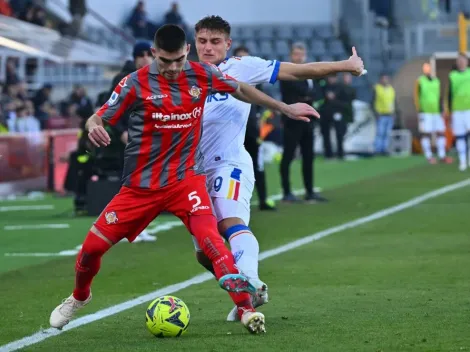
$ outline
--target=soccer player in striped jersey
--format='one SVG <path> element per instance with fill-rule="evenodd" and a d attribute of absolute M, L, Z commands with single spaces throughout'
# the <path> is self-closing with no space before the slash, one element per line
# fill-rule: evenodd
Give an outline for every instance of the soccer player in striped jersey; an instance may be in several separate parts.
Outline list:
<path fill-rule="evenodd" d="M 267 286 L 258 276 L 258 265 L 259 245 L 249 226 L 250 214 L 250 202 L 255 181 L 252 160 L 244 145 L 244 140 L 247 122 L 251 106 L 225 93 L 215 93 L 208 96 L 206 100 L 203 124 L 204 133 L 201 142 L 201 150 L 203 155 L 209 193 L 212 199 L 220 233 L 229 242 L 238 268 L 247 280 L 244 284 L 247 291 L 253 295 L 254 305 L 258 306 L 268 301 Z M 230 24 L 219 16 L 207 16 L 199 21 L 195 26 L 197 52 L 200 61 L 213 63 L 225 74 L 253 86 L 264 83 L 274 84 L 277 80 L 302 80 L 320 78 L 336 72 L 350 72 L 356 76 L 362 75 L 364 68 L 362 60 L 353 47 L 353 55 L 347 60 L 335 62 L 325 62 L 298 64 L 268 60 L 250 56 L 228 58 L 227 54 L 231 47 Z M 197 260 L 207 269 L 213 271 L 212 265 L 195 241 Z M 232 286 L 238 288 L 244 279 L 236 274 L 223 277 L 222 284 L 229 278 L 239 284 Z M 228 315 L 227 320 L 238 320 L 236 306 Z"/>
<path fill-rule="evenodd" d="M 286 105 L 271 98 L 251 87 L 224 75 L 212 64 L 186 61 L 190 47 L 186 42 L 186 33 L 176 25 L 164 25 L 156 32 L 152 52 L 155 59 L 153 63 L 124 77 L 116 87 L 107 103 L 95 114 L 88 119 L 86 126 L 90 141 L 97 146 L 108 146 L 110 139 L 103 126 L 103 121 L 113 125 L 117 124 L 125 112 L 130 112 L 128 120 L 128 143 L 125 150 L 122 187 L 117 195 L 109 203 L 88 232 L 76 262 L 75 288 L 70 296 L 51 313 L 50 326 L 61 329 L 72 319 L 77 310 L 89 303 L 91 299 L 91 282 L 99 271 L 102 256 L 115 244 L 126 237 L 131 243 L 141 231 L 163 211 L 169 211 L 181 219 L 211 262 L 218 280 L 228 274 L 238 274 L 233 255 L 225 246 L 217 230 L 217 224 L 206 187 L 206 180 L 202 166 L 202 156 L 199 148 L 205 99 L 212 93 L 229 94 L 248 102 L 262 105 L 280 111 L 294 119 L 308 121 L 307 116 L 318 114 L 313 108 L 305 104 Z M 250 296 L 247 292 L 229 292 L 243 324 L 251 333 L 265 332 L 264 316 L 253 308 Z M 236 289 L 230 280 L 224 285 Z"/>

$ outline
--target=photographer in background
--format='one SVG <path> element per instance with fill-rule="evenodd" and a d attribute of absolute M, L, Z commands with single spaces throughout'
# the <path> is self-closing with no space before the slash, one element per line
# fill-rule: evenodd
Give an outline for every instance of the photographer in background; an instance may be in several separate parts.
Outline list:
<path fill-rule="evenodd" d="M 299 199 L 292 193 L 289 176 L 290 166 L 295 156 L 297 146 L 300 145 L 302 157 L 302 171 L 305 190 L 305 201 L 310 202 L 325 202 L 327 200 L 317 193 L 314 192 L 313 172 L 314 152 L 314 125 L 316 123 L 312 120 L 307 124 L 301 121 L 294 121 L 283 116 L 283 143 L 284 147 L 280 169 L 283 192 L 283 201 L 288 202 L 295 202 Z M 313 80 L 310 79 L 301 81 L 279 81 L 283 103 L 290 104 L 301 102 L 306 103 L 311 105 L 315 99 L 315 84 Z M 296 64 L 303 64 L 306 60 L 306 49 L 303 43 L 294 43 L 291 49 L 291 61 Z"/>
<path fill-rule="evenodd" d="M 259 200 L 259 209 L 262 211 L 269 211 L 276 210 L 274 203 L 272 200 L 267 199 L 266 178 L 264 168 L 264 161 L 261 153 L 260 152 L 260 128 L 259 123 L 261 112 L 261 107 L 252 104 L 247 124 L 244 144 L 246 149 L 252 158 L 255 178 L 255 185 Z M 248 49 L 245 47 L 239 47 L 234 49 L 234 56 L 241 57 L 250 55 Z"/>

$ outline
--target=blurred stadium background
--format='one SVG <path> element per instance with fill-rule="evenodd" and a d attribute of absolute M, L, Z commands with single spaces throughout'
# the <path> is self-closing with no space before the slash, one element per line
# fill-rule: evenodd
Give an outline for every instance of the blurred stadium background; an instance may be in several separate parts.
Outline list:
<path fill-rule="evenodd" d="M 256 0 L 218 1 L 168 0 L 138 2 L 132 0 L 0 0 L 0 234 L 0 293 L 5 309 L 1 319 L 5 323 L 16 319 L 18 307 L 31 304 L 40 292 L 50 292 L 51 299 L 29 318 L 28 325 L 8 324 L 0 337 L 0 346 L 37 331 L 59 298 L 66 295 L 72 279 L 73 255 L 94 217 L 74 219 L 71 187 L 67 187 L 70 155 L 76 151 L 83 122 L 94 112 L 110 90 L 113 77 L 130 57 L 136 40 L 149 40 L 160 24 L 172 22 L 183 25 L 192 41 L 194 23 L 207 14 L 219 14 L 233 25 L 233 47 L 245 45 L 254 56 L 289 61 L 291 43 L 300 41 L 306 44 L 308 61 L 327 61 L 347 59 L 354 45 L 364 62 L 369 74 L 352 80 L 358 96 L 353 103 L 354 115 L 345 138 L 345 151 L 350 162 L 339 163 L 316 162 L 317 185 L 335 200 L 320 210 L 280 208 L 280 217 L 272 223 L 269 215 L 254 213 L 254 227 L 271 235 L 259 237 L 264 250 L 284 243 L 285 236 L 294 239 L 395 204 L 442 186 L 465 179 L 455 165 L 443 165 L 431 170 L 422 157 L 413 94 L 423 63 L 430 61 L 434 72 L 445 85 L 458 53 L 468 51 L 470 0 Z M 466 281 L 455 274 L 468 266 L 468 252 L 453 255 L 446 268 L 445 254 L 468 246 L 468 238 L 456 224 L 469 225 L 465 217 L 468 191 L 427 208 L 428 213 L 417 213 L 370 229 L 370 233 L 386 232 L 402 238 L 415 228 L 420 240 L 405 246 L 442 248 L 443 252 L 430 259 L 435 265 L 443 257 L 442 265 L 429 269 L 444 283 L 440 294 L 445 296 L 450 285 Z M 113 260 L 125 270 L 135 271 L 117 283 L 113 282 L 116 273 L 105 272 L 101 292 L 121 290 L 107 301 L 96 302 L 99 309 L 152 290 L 136 272 L 152 276 L 148 263 L 155 253 L 147 248 L 138 252 L 118 249 Z M 374 157 L 375 120 L 371 105 L 373 87 L 383 72 L 390 74 L 397 96 L 397 117 L 391 138 L 390 157 Z M 406 321 L 399 333 L 407 336 L 403 345 L 386 336 L 396 334 L 378 323 L 370 328 L 379 334 L 355 340 L 357 333 L 321 336 L 319 341 L 327 346 L 335 339 L 343 351 L 350 341 L 356 350 L 413 350 L 413 341 L 424 341 L 428 335 L 410 333 L 418 322 Z M 346 272 L 344 285 L 352 285 L 365 275 L 391 278 L 390 287 L 401 284 L 395 266 L 380 269 L 365 253 L 368 249 L 360 247 L 355 253 L 360 269 L 351 274 L 345 266 L 337 267 L 326 256 L 319 265 L 326 270 L 336 270 L 339 278 Z M 426 350 L 469 350 L 468 329 L 457 333 L 468 321 L 448 325 L 454 330 L 442 344 Z M 191 260 L 182 257 L 175 267 L 178 274 L 160 279 L 159 285 L 177 282 L 201 271 Z M 276 156 L 266 152 L 269 192 L 275 199 L 280 187 Z M 422 257 L 410 257 L 400 273 L 409 272 L 409 288 L 427 270 Z M 409 253 L 397 244 L 373 237 L 380 256 L 389 258 Z M 176 238 L 188 236 L 170 219 L 164 217 L 151 226 L 151 234 L 174 230 Z M 56 266 L 64 279 L 40 291 L 37 276 Z M 348 240 L 333 242 L 324 247 L 340 258 L 350 255 L 343 247 L 352 248 L 358 243 Z M 332 310 L 339 301 L 329 301 L 335 294 L 307 286 L 305 290 L 320 297 Z M 289 272 L 300 272 L 311 263 L 310 254 L 304 251 L 295 259 L 301 263 L 298 269 L 285 264 Z M 159 257 L 174 262 L 162 248 L 174 248 L 171 241 L 158 237 Z M 343 322 L 368 329 L 368 320 L 382 317 L 370 312 L 370 316 L 360 315 L 357 321 Z M 209 286 L 205 284 L 206 291 L 195 291 L 196 301 L 185 297 L 190 309 L 203 300 Z M 263 86 L 263 91 L 280 99 L 279 84 Z M 319 156 L 323 153 L 322 137 L 317 127 L 314 148 Z M 296 301 L 309 299 L 278 286 L 279 295 L 294 295 Z M 79 350 L 80 334 L 68 342 L 67 350 Z M 452 246 L 441 237 L 447 231 L 458 234 Z M 22 130 L 16 120 L 28 116 L 28 127 Z M 121 264 L 120 255 L 128 255 L 136 264 Z M 388 300 L 419 299 L 399 293 Z M 452 134 L 447 125 L 448 149 L 453 150 Z M 47 351 L 62 350 L 51 342 L 43 347 Z M 143 313 L 129 323 L 140 328 Z M 449 222 L 442 224 L 426 220 L 447 217 Z M 426 333 L 442 327 L 438 318 Z M 438 280 L 429 279 L 423 287 L 439 285 Z M 223 337 L 214 337 L 213 351 L 219 346 Z M 268 260 L 269 275 L 279 269 Z M 59 239 L 49 233 L 55 229 L 64 235 Z M 22 291 L 21 304 L 14 300 L 17 291 Z M 457 314 L 449 307 L 441 317 Z M 273 326 L 285 336 L 286 326 Z M 289 274 L 285 273 L 274 280 L 289 280 Z M 318 330 L 322 325 L 303 317 Z M 320 276 L 319 283 L 327 285 L 329 278 Z M 97 349 L 91 344 L 88 350 L 106 350 L 106 344 Z M 301 230 L 297 237 L 291 229 L 296 226 Z M 182 252 L 191 257 L 189 244 Z M 291 299 L 294 309 L 305 310 Z M 300 173 L 295 166 L 293 171 L 295 180 Z M 356 309 L 366 313 L 367 304 Z M 290 311 L 282 307 L 283 319 Z M 415 218 L 423 221 L 417 230 Z M 311 222 L 312 213 L 321 217 Z M 277 350 L 276 344 L 266 350 Z M 342 315 L 331 319 L 347 319 Z M 353 298 L 362 294 L 351 292 Z M 432 240 L 427 235 L 436 232 Z M 421 269 L 414 268 L 418 261 Z M 196 331 L 207 333 L 200 327 Z"/>
<path fill-rule="evenodd" d="M 355 45 L 365 62 L 369 73 L 366 77 L 352 80 L 358 96 L 355 102 L 354 123 L 350 125 L 345 141 L 346 152 L 364 154 L 373 152 L 374 121 L 369 113 L 373 85 L 377 83 L 382 72 L 391 73 L 398 98 L 397 117 L 392 138 L 391 153 L 400 154 L 419 153 L 417 121 L 412 99 L 415 79 L 419 76 L 422 63 L 430 59 L 437 75 L 446 82 L 446 76 L 459 50 L 466 51 L 467 28 L 464 16 L 470 5 L 465 0 L 418 0 L 409 2 L 393 1 L 338 0 L 326 2 L 320 0 L 302 1 L 245 1 L 227 4 L 209 1 L 196 4 L 191 1 L 179 1 L 176 15 L 170 13 L 173 1 L 146 2 L 139 13 L 139 3 L 125 0 L 107 1 L 24 0 L 10 1 L 2 0 L 1 4 L 0 51 L 0 79 L 2 90 L 0 109 L 0 151 L 1 157 L 0 197 L 34 188 L 62 191 L 65 172 L 65 156 L 75 148 L 77 129 L 99 104 L 99 93 L 109 91 L 112 78 L 130 56 L 135 39 L 149 39 L 160 24 L 170 21 L 181 23 L 187 31 L 189 39 L 193 38 L 192 25 L 205 14 L 220 14 L 233 24 L 233 48 L 243 44 L 255 55 L 289 61 L 290 44 L 300 40 L 307 46 L 308 60 L 315 61 L 339 60 L 348 58 L 351 46 Z M 42 133 L 27 137 L 17 133 L 18 127 L 14 122 L 17 108 L 26 106 L 26 115 L 31 116 L 40 124 Z M 266 92 L 280 99 L 279 88 L 277 84 L 263 87 Z M 321 135 L 317 130 L 316 151 L 322 153 Z"/>

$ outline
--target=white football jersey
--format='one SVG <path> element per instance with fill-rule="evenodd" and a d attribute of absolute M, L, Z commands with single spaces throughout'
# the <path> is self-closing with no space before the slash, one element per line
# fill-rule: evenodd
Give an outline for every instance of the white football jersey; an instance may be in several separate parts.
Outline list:
<path fill-rule="evenodd" d="M 231 161 L 251 164 L 251 159 L 244 147 L 245 132 L 250 111 L 251 105 L 236 99 L 227 93 L 223 94 L 218 93 L 213 95 L 209 95 L 205 103 L 203 121 L 203 131 L 200 146 L 204 159 L 204 166 L 206 170 L 213 168 L 215 163 L 222 161 Z M 221 71 L 237 80 L 254 86 L 263 83 L 276 83 L 280 62 L 273 60 L 269 61 L 256 57 L 246 56 L 244 57 L 231 57 L 222 62 L 218 67 Z"/>

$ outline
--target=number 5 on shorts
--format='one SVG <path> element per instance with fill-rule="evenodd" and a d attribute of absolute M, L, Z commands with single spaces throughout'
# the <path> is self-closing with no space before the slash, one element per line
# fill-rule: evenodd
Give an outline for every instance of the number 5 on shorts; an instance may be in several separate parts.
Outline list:
<path fill-rule="evenodd" d="M 201 204 L 201 200 L 199 196 L 197 195 L 197 191 L 194 191 L 188 194 L 188 199 L 191 201 L 195 200 L 196 202 L 197 203 L 193 204 L 193 208 L 195 208 Z"/>

